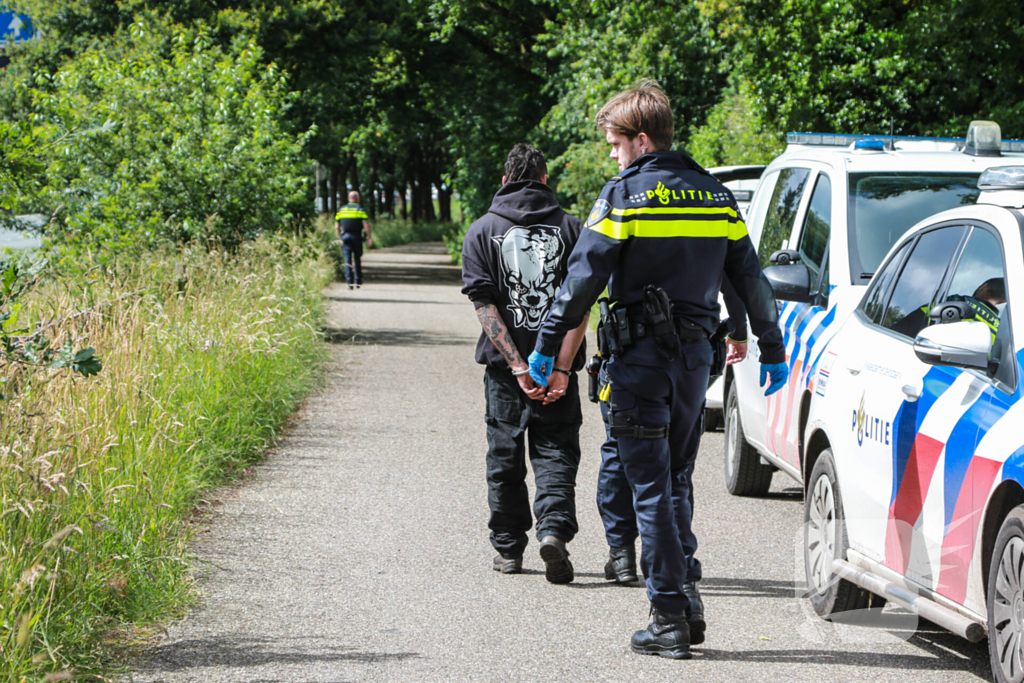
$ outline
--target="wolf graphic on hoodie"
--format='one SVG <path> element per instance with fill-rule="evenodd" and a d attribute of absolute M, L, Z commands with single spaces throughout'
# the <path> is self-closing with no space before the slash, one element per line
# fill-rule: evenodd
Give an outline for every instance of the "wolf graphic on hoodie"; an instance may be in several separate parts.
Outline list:
<path fill-rule="evenodd" d="M 469 227 L 463 243 L 463 291 L 478 308 L 488 304 L 496 306 L 516 346 L 523 358 L 528 356 L 564 280 L 569 256 L 582 230 L 582 223 L 562 210 L 550 188 L 536 181 L 520 181 L 505 184 L 495 196 L 488 212 Z M 476 362 L 497 368 L 508 368 L 507 363 L 487 337 L 482 334 L 477 345 Z M 586 350 L 582 346 L 576 360 L 582 365 Z"/>

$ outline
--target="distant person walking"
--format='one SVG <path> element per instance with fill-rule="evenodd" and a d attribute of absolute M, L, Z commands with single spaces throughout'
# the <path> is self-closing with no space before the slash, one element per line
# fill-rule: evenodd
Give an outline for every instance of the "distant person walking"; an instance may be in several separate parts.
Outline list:
<path fill-rule="evenodd" d="M 464 291 L 474 305 L 483 330 L 476 348 L 476 361 L 486 366 L 484 377 L 488 450 L 486 457 L 490 540 L 497 553 L 492 568 L 504 574 L 520 574 L 532 522 L 526 478 L 526 438 L 529 431 L 529 456 L 536 484 L 533 512 L 536 517 L 536 530 L 547 581 L 558 584 L 571 582 L 575 576 L 566 546 L 578 531 L 575 501 L 575 483 L 580 459 L 579 430 L 582 422 L 577 373 L 584 366 L 586 317 L 564 336 L 554 362 L 554 373 L 545 387 L 533 383 L 526 360 L 566 274 L 568 259 L 582 231 L 582 222 L 561 210 L 554 193 L 546 184 L 548 176 L 543 153 L 527 144 L 517 144 L 506 157 L 505 174 L 488 212 L 469 227 L 462 246 Z"/>
<path fill-rule="evenodd" d="M 336 214 L 336 229 L 342 244 L 342 249 L 345 268 L 345 276 L 349 289 L 361 287 L 363 281 L 361 263 L 361 258 L 363 251 L 364 230 L 367 248 L 372 248 L 373 243 L 371 230 L 367 214 L 360 204 L 360 194 L 354 190 L 348 194 L 349 203 L 342 207 Z"/>

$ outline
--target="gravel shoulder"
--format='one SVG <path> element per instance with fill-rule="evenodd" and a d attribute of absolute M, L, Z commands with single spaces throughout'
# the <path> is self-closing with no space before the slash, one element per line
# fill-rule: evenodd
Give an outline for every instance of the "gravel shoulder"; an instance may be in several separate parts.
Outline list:
<path fill-rule="evenodd" d="M 303 405 L 289 433 L 245 485 L 222 491 L 221 502 L 193 543 L 203 597 L 200 604 L 137 662 L 131 680 L 150 683 L 188 681 L 259 683 L 369 681 L 627 681 L 971 681 L 988 679 L 987 644 L 973 645 L 890 607 L 873 627 L 837 626 L 821 621 L 799 595 L 804 574 L 798 548 L 803 502 L 796 484 L 780 473 L 764 499 L 734 499 L 724 490 L 720 432 L 705 436 L 696 473 L 696 522 L 706 577 L 702 584 L 709 625 L 708 638 L 690 662 L 632 655 L 627 644 L 631 631 L 646 626 L 648 607 L 643 588 L 608 585 L 602 571 L 607 550 L 594 501 L 602 428 L 597 407 L 584 403 L 583 457 L 577 492 L 581 532 L 570 548 L 578 579 L 567 587 L 547 584 L 534 538 L 526 551 L 524 575 L 506 577 L 491 571 L 484 472 L 483 369 L 472 361 L 479 327 L 470 304 L 459 294 L 459 270 L 449 265 L 442 246 L 429 244 L 370 252 L 364 260 L 367 286 L 351 291 L 338 283 L 329 288 L 332 359 L 327 386 Z"/>

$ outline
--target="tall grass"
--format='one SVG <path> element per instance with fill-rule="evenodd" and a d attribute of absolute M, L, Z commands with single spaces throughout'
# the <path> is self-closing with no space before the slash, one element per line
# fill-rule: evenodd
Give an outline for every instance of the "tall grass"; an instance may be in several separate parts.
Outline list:
<path fill-rule="evenodd" d="M 247 246 L 230 258 L 201 251 L 157 253 L 137 262 L 64 274 L 36 295 L 22 316 L 64 320 L 78 344 L 95 346 L 105 365 L 99 376 L 82 380 L 63 373 L 29 373 L 20 368 L 0 367 L 8 398 L 0 403 L 0 680 L 59 680 L 70 671 L 96 672 L 111 664 L 109 644 L 124 641 L 124 633 L 181 611 L 192 592 L 186 552 L 190 517 L 202 492 L 256 460 L 305 393 L 318 381 L 326 351 L 319 332 L 325 310 L 320 291 L 331 271 L 308 250 L 263 242 Z"/>

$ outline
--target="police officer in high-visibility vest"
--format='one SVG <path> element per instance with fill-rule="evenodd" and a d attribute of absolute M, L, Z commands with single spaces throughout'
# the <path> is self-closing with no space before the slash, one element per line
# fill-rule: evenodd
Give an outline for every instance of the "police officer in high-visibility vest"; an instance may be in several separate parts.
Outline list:
<path fill-rule="evenodd" d="M 345 270 L 345 276 L 349 289 L 361 287 L 363 281 L 361 263 L 361 258 L 363 251 L 364 230 L 368 249 L 373 246 L 372 235 L 367 213 L 360 204 L 360 195 L 356 190 L 348 193 L 349 203 L 342 207 L 336 214 L 336 230 L 341 241 Z"/>
<path fill-rule="evenodd" d="M 715 330 L 719 310 L 717 298 L 725 272 L 746 306 L 752 330 L 759 336 L 762 386 L 770 376 L 769 394 L 784 386 L 788 373 L 773 291 L 763 273 L 731 192 L 684 154 L 670 150 L 674 125 L 668 97 L 654 81 L 644 81 L 611 99 L 597 115 L 597 126 L 604 130 L 621 171 L 603 188 L 571 257 L 566 278 L 529 359 L 531 374 L 542 385 L 551 373 L 553 359 L 565 334 L 580 324 L 607 284 L 610 301 L 602 301 L 599 342 L 612 357 L 608 365 L 610 431 L 617 441 L 625 476 L 631 488 L 642 545 L 641 561 L 653 618 L 647 629 L 634 634 L 630 644 L 635 652 L 678 658 L 690 658 L 689 601 L 682 586 L 687 582 L 687 564 L 682 537 L 690 535 L 690 504 L 686 472 L 696 454 L 712 352 L 708 339 Z"/>

